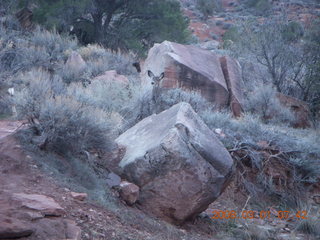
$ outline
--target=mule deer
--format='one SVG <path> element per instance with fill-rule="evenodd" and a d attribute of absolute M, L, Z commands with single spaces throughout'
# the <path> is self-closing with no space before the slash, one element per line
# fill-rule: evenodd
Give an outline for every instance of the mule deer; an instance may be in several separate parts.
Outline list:
<path fill-rule="evenodd" d="M 153 85 L 152 94 L 152 100 L 154 104 L 158 104 L 157 103 L 159 99 L 161 89 L 160 86 L 161 81 L 164 77 L 164 72 L 159 75 L 160 76 L 155 76 L 152 71 L 148 70 L 148 75 L 151 79 L 152 80 L 151 84 Z"/>

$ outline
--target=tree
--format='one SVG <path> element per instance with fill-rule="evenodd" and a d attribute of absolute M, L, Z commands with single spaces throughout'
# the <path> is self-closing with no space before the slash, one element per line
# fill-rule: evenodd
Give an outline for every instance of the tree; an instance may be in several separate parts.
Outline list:
<path fill-rule="evenodd" d="M 300 83 L 304 89 L 304 100 L 310 102 L 312 114 L 316 115 L 320 113 L 320 19 L 317 20 L 313 22 L 313 23 L 306 33 L 304 49 L 305 53 L 306 65 L 306 75 L 304 83 Z"/>
<path fill-rule="evenodd" d="M 74 31 L 83 43 L 87 43 L 96 42 L 115 50 L 119 49 L 124 50 L 133 49 L 138 52 L 143 52 L 155 43 L 165 40 L 180 42 L 185 42 L 188 36 L 187 28 L 188 22 L 181 12 L 179 3 L 174 0 L 164 0 L 160 1 L 156 0 L 60 0 L 54 1 L 38 0 L 39 7 L 35 12 L 35 20 L 50 27 L 54 26 L 61 31 L 67 31 L 72 24 Z"/>
<path fill-rule="evenodd" d="M 305 72 L 305 65 L 303 49 L 299 43 L 301 36 L 300 34 L 291 33 L 291 25 L 280 19 L 269 19 L 268 21 L 261 24 L 257 24 L 253 22 L 245 23 L 237 30 L 238 37 L 231 39 L 236 42 L 233 49 L 238 56 L 245 56 L 252 59 L 266 68 L 272 83 L 276 88 L 278 92 L 289 94 L 294 92 L 292 86 L 300 88 L 300 86 L 296 83 L 304 80 Z"/>

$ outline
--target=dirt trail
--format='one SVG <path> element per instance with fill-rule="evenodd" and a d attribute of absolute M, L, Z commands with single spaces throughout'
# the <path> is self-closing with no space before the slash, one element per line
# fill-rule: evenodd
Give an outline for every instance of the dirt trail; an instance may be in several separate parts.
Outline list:
<path fill-rule="evenodd" d="M 116 216 L 97 205 L 91 204 L 86 201 L 81 202 L 73 198 L 69 189 L 61 187 L 52 177 L 47 175 L 39 169 L 36 162 L 28 155 L 25 152 L 14 136 L 15 131 L 22 126 L 22 122 L 0 121 L 0 223 L 0 239 L 2 239 L 1 234 L 6 234 L 7 229 L 11 229 L 16 234 L 23 234 L 32 229 L 33 233 L 28 237 L 18 239 L 26 239 L 30 240 L 37 239 L 50 239 L 54 240 L 61 239 L 69 239 L 68 235 L 62 237 L 62 232 L 73 231 L 72 235 L 76 236 L 78 230 L 77 225 L 81 230 L 81 237 L 73 237 L 70 239 L 126 239 L 121 237 L 115 237 L 120 233 L 124 236 L 138 236 L 147 239 L 146 233 L 138 231 L 127 226 L 123 226 Z M 47 217 L 41 216 L 42 212 L 36 212 L 26 208 L 27 203 L 19 203 L 13 200 L 13 195 L 22 193 L 42 195 L 51 198 L 64 209 L 64 214 L 59 217 Z M 66 228 L 64 223 L 68 223 L 73 222 L 71 230 Z"/>

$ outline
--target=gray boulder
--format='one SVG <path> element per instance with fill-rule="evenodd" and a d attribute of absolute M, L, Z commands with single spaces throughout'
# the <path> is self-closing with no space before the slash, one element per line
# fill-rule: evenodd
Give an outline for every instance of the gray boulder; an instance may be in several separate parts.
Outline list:
<path fill-rule="evenodd" d="M 153 115 L 143 120 L 117 138 L 116 143 L 127 150 L 124 155 L 119 161 L 117 170 L 124 178 L 140 187 L 140 195 L 138 201 L 144 210 L 170 222 L 180 224 L 202 212 L 221 194 L 228 184 L 233 171 L 233 161 L 228 152 L 214 134 L 203 122 L 188 103 L 180 103 L 157 115 Z"/>

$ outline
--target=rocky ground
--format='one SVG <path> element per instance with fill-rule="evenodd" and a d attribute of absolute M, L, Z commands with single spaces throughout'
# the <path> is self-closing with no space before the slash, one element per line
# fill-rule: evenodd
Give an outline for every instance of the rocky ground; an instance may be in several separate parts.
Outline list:
<path fill-rule="evenodd" d="M 237 191 L 235 185 L 231 184 L 221 197 L 216 201 L 199 217 L 180 228 L 171 226 L 159 220 L 151 219 L 147 225 L 145 220 L 150 218 L 135 207 L 129 207 L 119 200 L 120 206 L 118 214 L 88 200 L 85 194 L 76 194 L 61 184 L 54 176 L 50 176 L 39 167 L 37 162 L 23 149 L 13 134 L 19 129 L 26 127 L 22 122 L 0 121 L 0 235 L 0 239 L 18 238 L 23 239 L 110 239 L 202 239 L 212 239 L 216 237 L 220 239 L 230 239 L 227 232 L 223 232 L 229 225 L 233 230 L 237 229 L 242 235 L 248 232 L 254 233 L 258 236 L 275 236 L 278 240 L 293 239 L 317 239 L 295 231 L 298 222 L 303 220 L 293 217 L 285 220 L 278 219 L 277 210 L 270 206 L 265 210 L 271 212 L 270 219 L 238 219 L 234 221 L 223 219 L 210 219 L 213 215 L 213 211 L 222 210 L 234 210 L 240 213 L 243 209 L 250 210 L 255 210 L 246 205 L 248 198 Z M 314 221 L 318 221 L 319 212 L 309 216 Z M 124 215 L 130 213 L 130 215 L 120 217 L 122 211 Z"/>
<path fill-rule="evenodd" d="M 57 181 L 43 172 L 37 167 L 37 163 L 28 155 L 24 151 L 21 146 L 12 134 L 23 124 L 20 122 L 0 121 L 0 180 L 1 184 L 0 189 L 0 239 L 13 238 L 31 235 L 30 237 L 19 239 L 127 239 L 148 239 L 152 236 L 152 232 L 142 229 L 137 226 L 138 222 L 134 222 L 130 225 L 123 225 L 117 217 L 100 206 L 90 203 L 85 200 L 81 201 L 72 196 L 71 192 L 68 188 L 61 187 Z"/>

